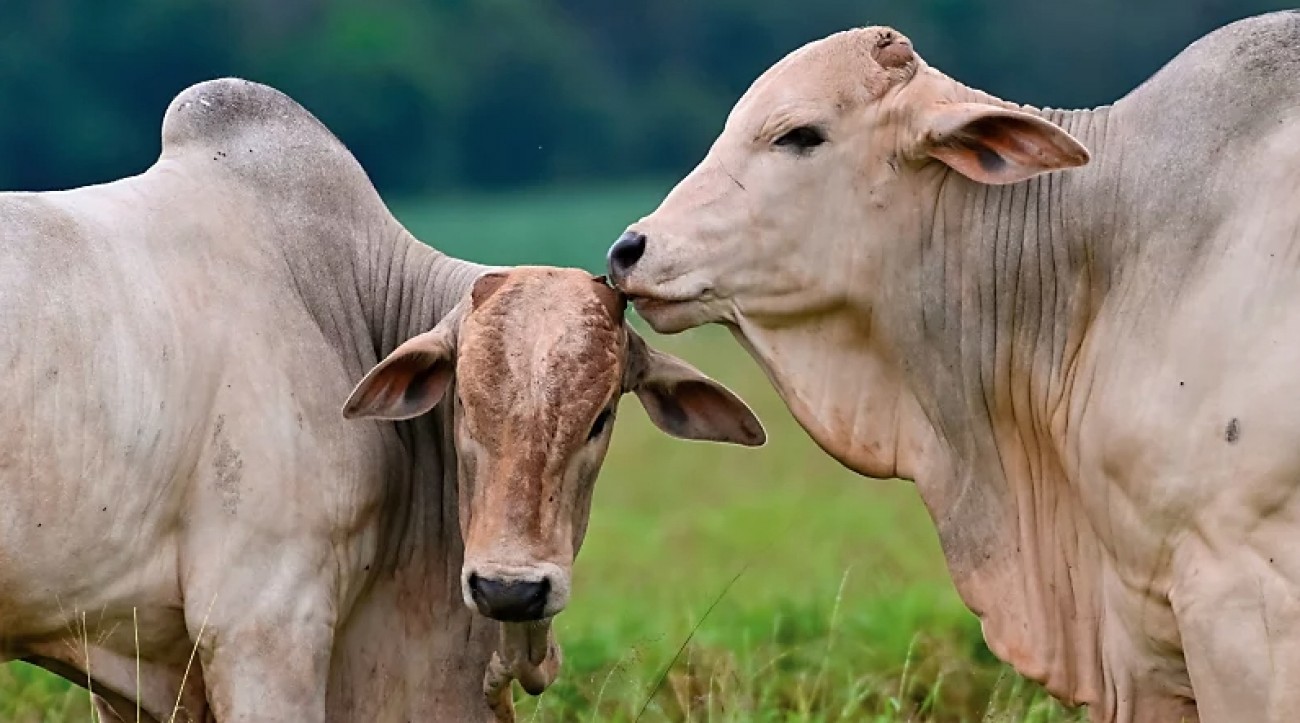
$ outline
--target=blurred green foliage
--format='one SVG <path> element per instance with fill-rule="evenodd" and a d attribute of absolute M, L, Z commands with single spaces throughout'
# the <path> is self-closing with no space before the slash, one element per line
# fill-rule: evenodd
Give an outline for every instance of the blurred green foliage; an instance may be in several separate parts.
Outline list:
<path fill-rule="evenodd" d="M 41 190 L 108 180 L 138 171 L 155 158 L 161 112 L 178 90 L 203 79 L 233 74 L 276 85 L 311 109 L 353 149 L 383 191 L 402 193 L 680 175 L 702 155 L 734 101 L 758 73 L 798 45 L 841 29 L 871 23 L 891 24 L 911 36 L 923 57 L 959 79 L 1021 103 L 1062 106 L 1104 104 L 1132 88 L 1194 38 L 1228 21 L 1288 4 L 1274 0 L 1088 0 L 1081 2 L 935 0 L 427 0 L 4 0 L 0 13 L 0 188 Z"/>

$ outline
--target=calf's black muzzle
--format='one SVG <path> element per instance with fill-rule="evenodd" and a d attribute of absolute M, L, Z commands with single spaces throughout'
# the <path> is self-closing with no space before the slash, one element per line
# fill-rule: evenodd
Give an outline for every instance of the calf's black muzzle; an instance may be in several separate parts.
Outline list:
<path fill-rule="evenodd" d="M 471 574 L 468 583 L 472 599 L 480 613 L 487 617 L 504 622 L 526 622 L 540 620 L 545 616 L 545 610 L 550 591 L 550 580 L 530 581 L 515 580 L 503 581 Z"/>

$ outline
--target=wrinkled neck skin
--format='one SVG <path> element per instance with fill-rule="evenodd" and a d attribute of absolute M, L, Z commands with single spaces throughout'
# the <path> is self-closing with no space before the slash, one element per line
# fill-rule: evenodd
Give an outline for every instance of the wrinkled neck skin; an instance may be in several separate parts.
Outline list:
<path fill-rule="evenodd" d="M 970 90 L 971 99 L 1030 110 L 1062 126 L 1091 151 L 1094 161 L 1086 167 L 1005 186 L 978 185 L 935 161 L 919 169 L 922 199 L 899 236 L 884 242 L 889 252 L 870 259 L 889 268 L 836 274 L 847 286 L 831 292 L 848 300 L 842 307 L 816 316 L 776 321 L 748 318 L 739 309 L 734 333 L 760 363 L 798 420 L 822 448 L 848 467 L 869 477 L 913 479 L 936 525 L 951 573 L 964 602 L 982 618 L 986 638 L 995 653 L 1066 700 L 1096 703 L 1103 691 L 1097 676 L 1097 541 L 1074 496 L 1068 442 L 1082 345 L 1125 250 L 1114 245 L 1105 201 L 1117 200 L 1111 108 L 1082 111 L 1043 111 L 1012 105 Z M 1057 608 L 1058 592 L 1073 588 L 1077 594 L 1073 610 Z M 845 249 L 819 249 L 825 258 L 856 258 Z M 881 278 L 880 287 L 863 289 L 853 278 Z"/>
<path fill-rule="evenodd" d="M 432 413 L 401 423 L 354 422 L 376 425 L 382 439 L 383 458 L 376 461 L 385 490 L 374 518 L 360 522 L 373 531 L 373 559 L 348 586 L 353 593 L 335 643 L 328 703 L 330 719 L 389 721 L 424 720 L 491 720 L 482 690 L 485 671 L 502 638 L 501 625 L 469 611 L 462 601 L 459 582 L 463 556 L 450 405 L 439 405 Z M 300 288 L 306 290 L 308 306 L 355 381 L 408 338 L 431 329 L 463 299 L 475 279 L 488 268 L 446 256 L 414 239 L 396 220 L 388 216 L 356 223 L 359 232 L 328 259 L 289 260 Z"/>

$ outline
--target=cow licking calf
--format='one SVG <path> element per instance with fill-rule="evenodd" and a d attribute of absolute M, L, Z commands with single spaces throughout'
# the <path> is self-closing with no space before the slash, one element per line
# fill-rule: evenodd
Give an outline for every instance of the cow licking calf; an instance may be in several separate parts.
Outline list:
<path fill-rule="evenodd" d="M 58 193 L 0 193 L 0 607 L 0 660 L 23 659 L 92 688 L 104 720 L 149 721 L 483 721 L 511 717 L 510 677 L 535 694 L 553 679 L 560 660 L 547 623 L 568 600 L 570 567 L 585 531 L 593 483 L 607 446 L 616 403 L 623 392 L 635 392 L 660 428 L 681 437 L 760 445 L 763 428 L 739 399 L 683 362 L 648 348 L 623 322 L 620 296 L 583 271 L 539 268 L 491 269 L 448 257 L 418 242 L 393 218 L 353 156 L 322 124 L 293 100 L 266 86 L 228 78 L 192 86 L 172 101 L 163 120 L 161 157 L 133 178 Z"/>
<path fill-rule="evenodd" d="M 708 323 L 725 323 L 767 373 L 794 416 L 825 451 L 864 476 L 912 478 L 934 522 L 956 589 L 976 614 L 991 651 L 1068 703 L 1087 703 L 1094 723 L 1290 722 L 1300 707 L 1300 414 L 1300 119 L 1300 11 L 1239 20 L 1197 40 L 1140 86 L 1108 107 L 1067 111 L 1024 107 L 967 87 L 926 63 L 903 34 L 884 26 L 847 30 L 797 48 L 754 81 L 697 167 L 609 249 L 610 276 L 658 332 L 673 332 Z"/>

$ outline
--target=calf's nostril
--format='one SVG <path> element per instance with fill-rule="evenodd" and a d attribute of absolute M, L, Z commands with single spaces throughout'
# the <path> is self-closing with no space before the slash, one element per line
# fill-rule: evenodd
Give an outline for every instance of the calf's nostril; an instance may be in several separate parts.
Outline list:
<path fill-rule="evenodd" d="M 627 231 L 619 237 L 611 247 L 608 254 L 608 260 L 611 272 L 615 274 L 624 273 L 631 269 L 643 255 L 645 251 L 647 238 L 644 234 L 632 231 Z"/>
<path fill-rule="evenodd" d="M 544 617 L 551 586 L 549 580 L 545 579 L 538 581 L 503 581 L 471 574 L 468 581 L 472 598 L 480 613 L 488 617 L 505 622 L 520 622 L 538 620 Z"/>

